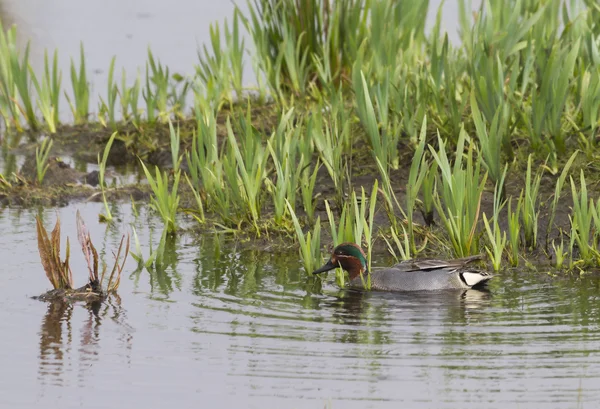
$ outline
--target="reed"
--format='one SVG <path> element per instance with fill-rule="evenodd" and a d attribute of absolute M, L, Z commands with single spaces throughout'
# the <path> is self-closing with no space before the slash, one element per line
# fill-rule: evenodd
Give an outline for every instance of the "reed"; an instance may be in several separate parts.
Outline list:
<path fill-rule="evenodd" d="M 466 157 L 466 163 L 463 163 L 463 155 L 466 133 L 463 128 L 460 133 L 456 150 L 455 164 L 451 167 L 446 151 L 446 144 L 438 134 L 439 148 L 437 152 L 430 146 L 430 150 L 438 165 L 441 175 L 438 184 L 441 188 L 436 194 L 434 199 L 436 207 L 450 240 L 452 248 L 456 256 L 463 257 L 479 253 L 478 243 L 477 224 L 479 218 L 481 198 L 485 185 L 487 174 L 481 175 L 481 160 L 473 160 L 473 145 L 469 147 Z"/>
<path fill-rule="evenodd" d="M 106 169 L 108 157 L 113 143 L 117 135 L 117 132 L 114 132 L 109 139 L 105 147 L 103 153 L 101 160 L 100 155 L 98 152 L 99 179 L 99 185 L 101 189 L 104 207 L 105 209 L 105 214 L 101 215 L 101 219 L 109 222 L 112 221 L 112 214 L 106 198 L 106 194 L 107 186 L 105 180 Z"/>
<path fill-rule="evenodd" d="M 582 169 L 580 175 L 580 187 L 578 191 L 572 176 L 570 178 L 573 206 L 572 215 L 570 216 L 571 224 L 571 235 L 577 245 L 581 259 L 584 264 L 588 264 L 599 258 L 600 256 L 594 242 L 594 219 L 598 219 L 595 204 L 593 199 L 589 198 L 584 174 Z"/>
<path fill-rule="evenodd" d="M 0 108 L 0 113 L 7 129 L 14 127 L 18 130 L 22 129 L 20 118 L 21 112 L 18 102 L 18 92 L 13 75 L 12 65 L 11 61 L 16 57 L 12 55 L 17 53 L 16 38 L 16 27 L 14 26 L 5 31 L 0 21 Z"/>
<path fill-rule="evenodd" d="M 538 201 L 539 191 L 543 170 L 538 171 L 534 177 L 532 177 L 532 155 L 529 155 L 528 159 L 524 191 L 522 195 L 523 199 L 521 210 L 522 210 L 521 214 L 524 237 L 524 243 L 527 248 L 531 250 L 536 248 L 537 244 L 538 226 L 539 214 Z"/>
<path fill-rule="evenodd" d="M 266 163 L 268 159 L 267 147 L 263 146 L 260 136 L 256 132 L 252 125 L 249 108 L 245 117 L 239 118 L 237 125 L 241 148 L 238 144 L 229 117 L 226 125 L 227 129 L 228 153 L 222 158 L 224 166 L 226 179 L 233 193 L 232 197 L 238 208 L 243 209 L 246 219 L 253 224 L 257 235 L 260 235 L 259 221 L 262 204 L 262 190 L 266 176 Z"/>
<path fill-rule="evenodd" d="M 178 227 L 176 217 L 180 199 L 178 192 L 179 182 L 181 174 L 180 170 L 175 173 L 171 187 L 169 189 L 169 178 L 167 172 L 162 172 L 155 166 L 154 176 L 140 159 L 142 167 L 153 193 L 151 200 L 151 205 L 154 210 L 159 213 L 163 221 L 168 234 L 173 236 L 176 232 Z"/>
<path fill-rule="evenodd" d="M 114 74 L 116 57 L 113 57 L 110 62 L 108 74 L 107 99 L 106 101 L 100 96 L 100 105 L 98 117 L 101 123 L 105 126 L 108 126 L 105 117 L 106 115 L 108 118 L 108 123 L 113 131 L 116 131 L 117 126 L 116 119 L 116 102 L 119 91 L 118 92 L 118 87 L 114 79 Z"/>
<path fill-rule="evenodd" d="M 76 124 L 87 123 L 89 112 L 90 87 L 87 78 L 84 49 L 83 44 L 80 42 L 80 48 L 79 69 L 78 71 L 72 58 L 71 60 L 70 71 L 70 75 L 73 92 L 73 98 L 72 100 L 65 91 L 65 95 L 69 104 Z"/>
<path fill-rule="evenodd" d="M 44 74 L 40 83 L 31 69 L 31 78 L 38 96 L 37 99 L 37 105 L 42 114 L 50 133 L 52 134 L 56 133 L 59 122 L 59 104 L 62 78 L 62 74 L 58 69 L 58 53 L 55 49 L 53 56 L 51 69 L 49 63 L 47 50 L 44 54 Z"/>
<path fill-rule="evenodd" d="M 506 202 L 502 200 L 503 194 L 503 187 L 507 169 L 506 165 L 501 177 L 497 182 L 495 186 L 493 208 L 491 223 L 484 211 L 483 215 L 483 220 L 488 239 L 488 245 L 486 245 L 486 251 L 492 263 L 494 271 L 499 271 L 501 267 L 503 254 L 506 246 L 507 240 L 506 231 L 501 231 L 499 220 L 500 213 Z"/>
<path fill-rule="evenodd" d="M 509 247 L 508 258 L 512 267 L 517 267 L 519 263 L 519 257 L 521 253 L 520 248 L 520 234 L 521 228 L 520 217 L 522 202 L 522 194 L 518 200 L 516 209 L 513 213 L 512 200 L 512 195 L 508 200 L 507 214 L 508 222 L 509 242 L 508 240 Z"/>
<path fill-rule="evenodd" d="M 36 148 L 36 169 L 37 181 L 39 185 L 41 185 L 45 176 L 46 172 L 49 167 L 48 160 L 49 156 L 53 143 L 52 139 L 46 137 L 42 142 L 41 146 Z"/>
<path fill-rule="evenodd" d="M 299 221 L 291 206 L 288 201 L 287 205 L 294 227 L 300 246 L 300 256 L 303 262 L 305 271 L 307 274 L 311 274 L 317 267 L 321 265 L 323 259 L 320 247 L 321 228 L 320 223 L 320 218 L 318 217 L 313 229 L 305 234 L 303 231 Z"/>

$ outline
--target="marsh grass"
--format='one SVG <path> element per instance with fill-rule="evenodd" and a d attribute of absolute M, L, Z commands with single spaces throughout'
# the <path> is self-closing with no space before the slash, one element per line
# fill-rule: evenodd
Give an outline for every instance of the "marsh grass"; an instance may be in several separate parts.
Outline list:
<path fill-rule="evenodd" d="M 181 174 L 180 170 L 174 174 L 173 181 L 170 187 L 168 172 L 164 171 L 162 172 L 155 165 L 154 177 L 144 163 L 140 160 L 142 167 L 153 193 L 151 200 L 151 205 L 154 210 L 160 214 L 168 234 L 173 236 L 177 230 L 177 223 L 176 216 L 179 205 L 180 197 L 178 193 L 179 182 Z"/>
<path fill-rule="evenodd" d="M 483 221 L 485 226 L 485 230 L 487 234 L 488 242 L 486 246 L 486 251 L 492 263 L 494 271 L 499 271 L 502 264 L 502 257 L 506 246 L 507 240 L 506 231 L 501 230 L 499 221 L 500 213 L 506 202 L 502 199 L 503 195 L 503 189 L 505 176 L 506 176 L 507 167 L 506 165 L 500 178 L 496 183 L 494 193 L 494 197 L 492 215 L 491 219 L 488 219 L 487 215 L 483 212 Z"/>
<path fill-rule="evenodd" d="M 107 186 L 105 180 L 106 169 L 108 157 L 113 143 L 117 135 L 117 132 L 114 132 L 109 139 L 104 149 L 102 158 L 101 160 L 100 155 L 98 152 L 99 178 L 99 185 L 101 190 L 105 211 L 105 215 L 100 215 L 100 219 L 108 222 L 112 221 L 112 214 L 108 202 L 106 198 L 106 194 Z"/>
<path fill-rule="evenodd" d="M 513 212 L 512 202 L 513 198 L 511 195 L 508 200 L 507 214 L 509 239 L 508 243 L 509 245 L 508 258 L 511 266 L 517 267 L 519 263 L 519 257 L 521 253 L 520 247 L 521 239 L 520 240 L 521 225 L 520 218 L 522 202 L 522 196 L 518 198 L 516 210 Z"/>
<path fill-rule="evenodd" d="M 310 231 L 305 234 L 300 223 L 289 202 L 286 203 L 286 204 L 291 217 L 298 242 L 300 246 L 300 256 L 304 265 L 305 273 L 310 274 L 321 265 L 323 259 L 320 246 L 321 231 L 320 218 L 318 217 L 312 231 Z"/>
<path fill-rule="evenodd" d="M 41 85 L 31 68 L 31 79 L 37 93 L 37 105 L 41 112 L 50 133 L 52 134 L 56 133 L 59 122 L 59 104 L 62 78 L 62 74 L 58 69 L 58 52 L 56 49 L 53 54 L 52 65 L 50 65 L 47 50 L 44 54 L 44 69 Z"/>
<path fill-rule="evenodd" d="M 481 175 L 481 160 L 473 158 L 473 145 L 469 146 L 465 164 L 463 159 L 464 144 L 466 139 L 466 132 L 461 129 L 456 151 L 454 165 L 451 167 L 446 151 L 446 145 L 438 133 L 438 140 L 439 148 L 437 152 L 430 146 L 430 150 L 439 167 L 440 175 L 438 185 L 441 191 L 437 191 L 434 199 L 436 207 L 450 240 L 452 249 L 457 257 L 464 257 L 478 253 L 478 239 L 477 224 L 480 213 L 481 200 L 488 173 Z"/>
<path fill-rule="evenodd" d="M 100 122 L 106 127 L 107 125 L 105 115 L 108 119 L 108 124 L 113 131 L 116 131 L 117 127 L 116 116 L 116 103 L 119 92 L 117 84 L 114 78 L 116 57 L 113 57 L 110 63 L 108 73 L 107 97 L 106 101 L 100 96 L 100 104 L 98 116 Z"/>
<path fill-rule="evenodd" d="M 252 223 L 258 235 L 260 235 L 259 221 L 262 204 L 262 189 L 266 175 L 266 163 L 268 159 L 268 151 L 261 141 L 261 137 L 253 127 L 250 116 L 250 108 L 245 116 L 240 117 L 237 126 L 241 142 L 239 147 L 229 117 L 226 124 L 227 130 L 228 154 L 223 158 L 225 166 L 225 175 L 234 193 L 233 197 L 239 209 L 242 209 L 245 218 Z"/>
<path fill-rule="evenodd" d="M 82 124 L 87 122 L 89 113 L 90 86 L 88 82 L 87 77 L 85 58 L 83 43 L 80 43 L 80 48 L 79 69 L 78 71 L 72 58 L 71 59 L 70 70 L 70 76 L 73 93 L 73 98 L 71 99 L 65 91 L 65 95 L 69 104 L 76 124 Z"/>
<path fill-rule="evenodd" d="M 527 248 L 531 250 L 535 249 L 537 245 L 539 210 L 538 203 L 541 180 L 543 173 L 543 166 L 536 174 L 534 178 L 532 175 L 532 154 L 528 158 L 524 190 L 522 193 L 521 218 L 524 236 L 524 243 Z"/>
<path fill-rule="evenodd" d="M 588 195 L 587 185 L 582 169 L 580 175 L 580 186 L 578 190 L 572 176 L 570 178 L 573 206 L 572 214 L 570 217 L 572 242 L 576 243 L 582 263 L 588 265 L 600 259 L 600 254 L 597 249 L 594 230 L 595 224 L 595 220 L 599 220 L 595 203 Z"/>
<path fill-rule="evenodd" d="M 45 176 L 46 172 L 49 167 L 48 160 L 49 156 L 53 143 L 52 138 L 45 138 L 42 142 L 41 146 L 36 148 L 35 156 L 36 162 L 36 169 L 37 181 L 39 185 L 41 185 Z"/>
<path fill-rule="evenodd" d="M 538 245 L 538 221 L 543 204 L 540 192 L 543 169 L 554 176 L 578 142 L 589 161 L 595 157 L 600 102 L 599 9 L 594 2 L 508 0 L 504 2 L 485 1 L 474 15 L 466 1 L 458 2 L 462 44 L 453 45 L 441 27 L 441 7 L 426 37 L 424 29 L 429 2 L 416 0 L 392 1 L 254 0 L 246 16 L 236 7 L 232 21 L 210 27 L 210 43 L 199 52 L 199 63 L 192 79 L 173 73 L 149 50 L 145 70 L 128 84 L 124 70 L 119 83 L 115 81 L 116 60 L 110 61 L 108 85 L 97 115 L 102 125 L 116 131 L 142 155 L 148 145 L 171 146 L 173 175 L 143 168 L 154 192 L 153 203 L 172 235 L 179 200 L 177 190 L 182 165 L 181 147 L 190 147 L 185 153 L 190 172 L 186 177 L 194 209 L 182 209 L 200 221 L 237 233 L 248 223 L 258 236 L 275 226 L 282 231 L 296 230 L 289 206 L 298 220 L 314 226 L 319 206 L 325 198 L 330 224 L 336 209 L 345 237 L 348 226 L 361 242 L 369 226 L 365 205 L 371 202 L 355 186 L 363 172 L 379 173 L 378 187 L 391 225 L 387 248 L 399 259 L 417 256 L 431 236 L 450 243 L 457 257 L 478 252 L 480 236 L 487 237 L 487 249 L 497 269 L 505 247 L 509 263 L 516 265 L 521 252 L 535 250 Z M 35 73 L 30 66 L 29 47 L 17 48 L 15 28 L 0 32 L 0 113 L 7 129 L 59 132 L 58 106 L 62 83 L 57 51 L 45 55 L 43 72 Z M 487 177 L 498 184 L 506 163 L 519 169 L 523 151 L 529 154 L 525 184 L 519 199 L 495 194 L 493 215 L 479 220 L 482 190 Z M 74 92 L 67 96 L 76 124 L 88 124 L 90 88 L 82 44 L 78 64 L 71 60 L 70 81 Z M 600 224 L 586 233 L 582 220 L 590 221 L 584 205 L 573 216 L 571 242 L 546 239 L 546 249 L 567 258 L 586 236 L 593 249 Z M 251 60 L 257 75 L 258 88 L 245 88 L 242 76 L 246 46 L 240 31 L 246 27 L 256 48 Z M 395 170 L 401 168 L 399 148 L 407 146 L 414 150 L 406 185 L 406 201 L 400 203 Z M 546 232 L 554 230 L 555 215 L 564 183 L 571 174 L 573 155 L 566 163 L 556 183 Z M 193 90 L 196 129 L 192 136 L 181 123 L 188 90 Z M 98 159 L 107 220 L 112 218 L 106 199 L 104 172 L 114 134 Z M 428 227 L 433 225 L 436 208 L 443 230 L 421 228 L 413 221 L 416 208 L 421 211 Z M 509 229 L 498 236 L 498 216 L 506 198 Z M 279 121 L 264 118 L 254 101 L 269 102 L 268 109 L 280 114 Z M 47 168 L 43 145 L 36 155 L 38 182 Z M 154 130 L 169 122 L 169 140 Z M 437 134 L 437 149 L 427 146 L 427 137 Z M 425 239 L 420 249 L 415 236 L 422 233 Z M 134 138 L 127 135 L 129 123 L 135 127 Z M 0 183 L 7 190 L 11 184 L 3 177 Z M 263 217 L 273 209 L 274 222 Z M 537 172 L 532 171 L 533 164 L 544 162 Z"/>
<path fill-rule="evenodd" d="M 98 291 L 106 295 L 116 292 L 120 284 L 121 277 L 129 251 L 130 243 L 130 236 L 122 236 L 116 253 L 113 253 L 114 261 L 113 265 L 108 276 L 108 280 L 106 284 L 106 290 L 103 290 L 103 285 L 108 266 L 103 262 L 102 271 L 100 274 L 98 262 L 99 259 L 98 254 L 92 242 L 90 234 L 78 210 L 76 215 L 78 240 L 81 246 L 88 268 L 90 289 Z"/>
<path fill-rule="evenodd" d="M 132 256 L 138 264 L 138 270 L 146 269 L 148 272 L 164 271 L 164 253 L 170 236 L 169 236 L 167 228 L 163 228 L 159 242 L 155 249 L 152 242 L 152 235 L 148 235 L 150 241 L 149 246 L 150 250 L 148 258 L 144 259 L 140 242 L 135 228 L 133 227 L 134 242 L 136 251 L 132 252 Z"/>

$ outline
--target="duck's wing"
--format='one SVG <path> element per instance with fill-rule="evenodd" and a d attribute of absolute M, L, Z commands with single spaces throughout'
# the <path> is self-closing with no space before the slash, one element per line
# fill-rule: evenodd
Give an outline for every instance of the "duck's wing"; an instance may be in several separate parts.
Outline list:
<path fill-rule="evenodd" d="M 458 259 L 449 260 L 429 259 L 415 259 L 403 261 L 391 267 L 404 272 L 417 271 L 425 271 L 446 269 L 450 272 L 452 272 L 467 265 L 468 264 L 482 259 L 481 255 L 472 256 Z"/>

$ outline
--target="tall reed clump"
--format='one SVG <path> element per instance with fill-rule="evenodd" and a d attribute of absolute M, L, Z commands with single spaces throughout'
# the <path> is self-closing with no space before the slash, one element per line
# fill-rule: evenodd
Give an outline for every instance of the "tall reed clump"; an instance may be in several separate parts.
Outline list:
<path fill-rule="evenodd" d="M 446 144 L 438 134 L 439 148 L 437 152 L 430 146 L 430 150 L 438 165 L 440 173 L 438 185 L 440 188 L 434 198 L 436 207 L 448 235 L 455 255 L 459 257 L 464 257 L 479 253 L 477 225 L 480 214 L 480 204 L 488 173 L 481 175 L 481 159 L 473 159 L 473 145 L 469 146 L 466 157 L 466 164 L 463 159 L 464 145 L 466 138 L 466 133 L 463 128 L 460 133 L 453 166 L 451 166 L 446 151 Z"/>
<path fill-rule="evenodd" d="M 284 112 L 280 122 L 267 144 L 272 161 L 275 169 L 276 183 L 268 178 L 266 179 L 267 187 L 273 197 L 274 211 L 274 220 L 276 225 L 280 226 L 284 226 L 284 216 L 287 211 L 286 206 L 286 199 L 295 211 L 296 207 L 296 194 L 298 189 L 300 177 L 304 163 L 297 160 L 298 150 L 298 145 L 301 138 L 301 127 L 294 127 L 291 123 L 293 110 L 289 110 L 288 112 Z"/>
<path fill-rule="evenodd" d="M 202 87 L 210 94 L 210 98 L 219 105 L 225 101 L 232 105 L 236 97 L 241 100 L 243 89 L 243 68 L 244 64 L 243 57 L 245 50 L 245 43 L 243 38 L 240 34 L 240 12 L 236 7 L 231 30 L 225 20 L 224 25 L 224 31 L 225 45 L 221 45 L 222 36 L 218 24 L 210 24 L 210 36 L 212 51 L 204 45 L 202 52 L 198 51 L 199 64 L 196 68 L 196 72 Z"/>
<path fill-rule="evenodd" d="M 226 124 L 227 130 L 227 149 L 222 158 L 225 178 L 231 190 L 234 204 L 242 213 L 244 218 L 254 226 L 256 232 L 260 236 L 260 228 L 258 224 L 262 206 L 262 191 L 266 176 L 266 165 L 269 155 L 266 147 L 262 144 L 261 137 L 251 123 L 250 108 L 248 108 L 247 115 L 237 119 L 237 126 L 240 143 L 237 142 L 229 117 Z"/>

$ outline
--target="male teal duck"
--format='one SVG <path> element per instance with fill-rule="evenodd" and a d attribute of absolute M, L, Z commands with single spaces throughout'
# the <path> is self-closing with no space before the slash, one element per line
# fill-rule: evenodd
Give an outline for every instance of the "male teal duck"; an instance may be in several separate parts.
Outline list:
<path fill-rule="evenodd" d="M 359 246 L 353 243 L 343 243 L 336 247 L 327 263 L 312 273 L 318 274 L 340 267 L 349 273 L 349 287 L 363 289 L 370 275 L 371 290 L 388 291 L 412 291 L 458 289 L 467 289 L 484 285 L 493 275 L 468 266 L 468 264 L 481 259 L 480 255 L 451 260 L 419 259 L 403 261 L 391 267 L 376 270 L 372 272 L 367 271 L 367 265 L 365 253 Z"/>

